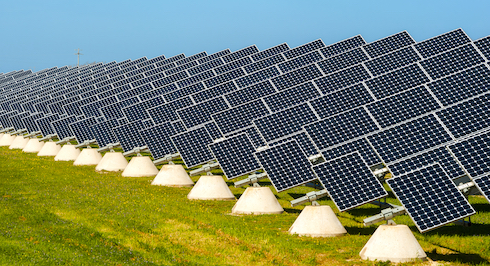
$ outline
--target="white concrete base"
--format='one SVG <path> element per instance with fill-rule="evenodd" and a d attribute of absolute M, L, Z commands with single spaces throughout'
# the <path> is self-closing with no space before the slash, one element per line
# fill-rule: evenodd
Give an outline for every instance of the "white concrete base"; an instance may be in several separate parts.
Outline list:
<path fill-rule="evenodd" d="M 75 146 L 68 143 L 64 145 L 55 157 L 54 160 L 57 161 L 75 161 L 81 153 L 80 150 L 81 149 L 75 148 Z"/>
<path fill-rule="evenodd" d="M 101 154 L 95 149 L 90 148 L 86 148 L 81 151 L 79 155 L 74 162 L 73 165 L 80 166 L 97 165 L 100 161 L 102 158 Z"/>
<path fill-rule="evenodd" d="M 4 135 L 0 140 L 0 146 L 10 146 L 16 137 L 14 134 L 14 136 L 9 134 L 4 134 Z"/>
<path fill-rule="evenodd" d="M 269 187 L 248 187 L 244 192 L 232 209 L 232 214 L 279 214 L 284 212 L 284 210 Z"/>
<path fill-rule="evenodd" d="M 338 219 L 330 206 L 306 206 L 297 218 L 289 230 L 289 234 L 297 234 L 301 236 L 318 237 L 330 237 L 341 236 L 347 233 L 345 229 Z"/>
<path fill-rule="evenodd" d="M 23 150 L 23 152 L 28 153 L 37 153 L 41 150 L 45 143 L 46 142 L 40 141 L 37 139 L 29 139 L 28 143 L 26 145 Z"/>
<path fill-rule="evenodd" d="M 185 170 L 182 165 L 174 164 L 166 164 L 168 165 L 163 165 L 161 169 L 151 184 L 153 185 L 157 185 L 173 187 L 190 187 L 194 185 L 194 183 L 189 176 Z"/>
<path fill-rule="evenodd" d="M 426 260 L 427 258 L 426 254 L 410 230 L 408 226 L 404 225 L 380 225 L 363 248 L 360 253 L 361 258 L 365 260 L 391 261 L 397 263 L 401 262 L 420 261 Z"/>
<path fill-rule="evenodd" d="M 202 175 L 199 179 L 193 188 L 188 194 L 187 198 L 191 200 L 235 200 L 235 197 L 227 185 L 222 176 L 208 175 Z"/>
<path fill-rule="evenodd" d="M 98 165 L 96 166 L 95 170 L 98 171 L 108 171 L 115 172 L 122 171 L 127 167 L 128 163 L 128 162 L 121 152 L 107 152 L 102 158 Z"/>
<path fill-rule="evenodd" d="M 158 174 L 158 170 L 151 160 L 150 157 L 146 156 L 134 156 L 130 161 L 122 173 L 123 178 L 124 177 L 154 177 Z"/>
<path fill-rule="evenodd" d="M 9 147 L 9 149 L 23 149 L 27 144 L 29 140 L 30 139 L 27 139 L 22 136 L 16 136 L 14 140 Z"/>
<path fill-rule="evenodd" d="M 45 142 L 43 146 L 39 152 L 38 152 L 37 156 L 56 156 L 59 151 L 61 150 L 61 146 L 56 144 L 55 142 L 49 141 L 47 142 Z"/>

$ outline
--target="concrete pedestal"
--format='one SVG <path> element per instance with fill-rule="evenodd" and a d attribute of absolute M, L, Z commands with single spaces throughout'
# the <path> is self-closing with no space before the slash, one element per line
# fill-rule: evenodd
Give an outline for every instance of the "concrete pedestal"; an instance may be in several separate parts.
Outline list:
<path fill-rule="evenodd" d="M 401 262 L 420 261 L 426 260 L 427 258 L 426 254 L 410 230 L 408 226 L 404 225 L 381 225 L 374 233 L 367 243 L 360 252 L 361 259 L 368 260 L 389 261 L 397 263 Z"/>
<path fill-rule="evenodd" d="M 29 140 L 30 139 L 27 139 L 22 136 L 16 136 L 15 138 L 9 147 L 9 149 L 23 149 L 27 144 Z"/>
<path fill-rule="evenodd" d="M 2 138 L 0 140 L 0 146 L 10 146 L 14 140 L 16 136 L 15 135 L 13 136 L 9 134 L 4 134 Z"/>
<path fill-rule="evenodd" d="M 234 200 L 235 197 L 227 185 L 222 176 L 206 175 L 202 175 L 199 179 L 193 188 L 188 194 L 187 198 L 191 200 Z"/>
<path fill-rule="evenodd" d="M 56 156 L 59 151 L 61 150 L 61 146 L 56 144 L 55 142 L 49 141 L 47 142 L 46 142 L 38 153 L 37 156 Z"/>
<path fill-rule="evenodd" d="M 41 150 L 45 143 L 46 142 L 40 141 L 37 139 L 29 139 L 28 143 L 26 145 L 23 150 L 23 152 L 30 153 L 37 153 Z"/>
<path fill-rule="evenodd" d="M 163 165 L 161 169 L 151 184 L 153 185 L 157 185 L 175 187 L 190 187 L 194 185 L 194 182 L 192 181 L 182 165 L 174 164 L 166 164 L 168 165 Z"/>
<path fill-rule="evenodd" d="M 57 161 L 75 161 L 81 153 L 80 150 L 73 145 L 72 145 L 68 143 L 64 145 L 55 157 L 54 160 Z"/>
<path fill-rule="evenodd" d="M 347 233 L 345 229 L 338 219 L 330 206 L 306 206 L 297 218 L 289 230 L 289 234 L 297 234 L 301 236 L 318 237 L 330 237 L 341 236 Z"/>
<path fill-rule="evenodd" d="M 74 165 L 79 166 L 86 165 L 84 166 L 91 165 L 97 165 L 100 161 L 102 158 L 101 154 L 95 149 L 90 148 L 86 148 L 81 151 L 79 155 L 74 162 Z"/>
<path fill-rule="evenodd" d="M 95 169 L 97 171 L 109 171 L 113 172 L 122 171 L 128 166 L 128 163 L 126 159 L 121 152 L 107 152 L 102 158 L 101 160 Z"/>
<path fill-rule="evenodd" d="M 124 177 L 154 177 L 158 174 L 158 170 L 151 160 L 150 157 L 144 156 L 134 156 L 130 161 L 122 173 L 123 178 Z"/>
<path fill-rule="evenodd" d="M 244 192 L 232 209 L 232 214 L 279 214 L 285 211 L 284 210 L 277 200 L 275 196 L 269 187 L 248 187 Z"/>

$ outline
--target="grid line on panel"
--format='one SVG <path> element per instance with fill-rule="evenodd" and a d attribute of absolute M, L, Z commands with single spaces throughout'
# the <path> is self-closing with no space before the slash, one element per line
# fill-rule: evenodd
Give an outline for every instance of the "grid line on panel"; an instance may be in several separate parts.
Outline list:
<path fill-rule="evenodd" d="M 256 72 L 245 76 L 240 78 L 235 81 L 237 85 L 241 88 L 246 87 L 251 85 L 280 75 L 280 73 L 278 69 L 274 66 L 267 68 Z"/>
<path fill-rule="evenodd" d="M 294 58 L 282 63 L 278 64 L 278 68 L 280 69 L 282 73 L 286 73 L 296 69 L 319 61 L 323 59 L 322 54 L 318 51 L 313 51 L 313 52 Z"/>
<path fill-rule="evenodd" d="M 319 62 L 318 64 L 319 66 L 325 74 L 329 74 L 348 67 L 358 64 L 365 61 L 369 60 L 369 58 L 360 47 L 352 50 L 336 55 Z"/>
<path fill-rule="evenodd" d="M 313 166 L 313 171 L 327 191 L 330 197 L 334 202 L 340 211 L 345 211 L 381 198 L 388 195 L 379 181 L 374 175 L 366 163 L 358 153 L 352 153 L 338 158 L 321 163 Z"/>
<path fill-rule="evenodd" d="M 265 105 L 260 99 L 240 105 L 236 106 L 230 109 L 217 113 L 211 115 L 212 119 L 214 120 L 221 131 L 224 135 L 228 134 L 246 127 L 252 125 L 252 120 L 259 117 L 269 114 L 269 111 Z"/>
<path fill-rule="evenodd" d="M 415 223 L 420 232 L 425 232 L 434 229 L 448 223 L 465 218 L 476 213 L 471 206 L 444 171 L 439 164 L 435 164 L 398 177 L 393 178 L 386 180 L 389 186 L 405 208 L 407 212 Z"/>
<path fill-rule="evenodd" d="M 144 129 L 143 121 L 137 121 L 117 126 L 112 129 L 114 134 L 121 145 L 122 149 L 126 152 L 130 151 L 135 148 L 144 146 L 145 144 L 141 137 L 138 133 L 139 131 Z"/>
<path fill-rule="evenodd" d="M 240 176 L 260 169 L 261 167 L 254 155 L 255 149 L 252 143 L 248 138 L 246 133 L 241 133 L 243 134 L 236 135 L 215 143 L 209 144 L 210 149 L 219 164 L 225 175 L 229 180 Z"/>
<path fill-rule="evenodd" d="M 176 111 L 181 120 L 188 129 L 205 123 L 212 120 L 211 115 L 213 114 L 229 108 L 223 97 L 219 97 L 184 108 Z"/>
<path fill-rule="evenodd" d="M 285 61 L 284 57 L 280 54 L 273 56 L 269 58 L 264 58 L 263 60 L 244 66 L 245 71 L 249 74 L 268 68 L 273 65 L 275 65 Z"/>
<path fill-rule="evenodd" d="M 490 175 L 486 175 L 488 176 L 483 176 L 477 179 L 473 180 L 473 181 L 478 188 L 485 197 L 489 203 L 490 201 Z"/>
<path fill-rule="evenodd" d="M 409 47 L 394 51 L 371 60 L 364 63 L 371 73 L 375 76 L 377 76 L 412 63 L 420 60 L 421 58 L 418 56 L 413 47 L 409 46 Z"/>
<path fill-rule="evenodd" d="M 147 109 L 147 114 L 151 117 L 155 124 L 159 124 L 164 122 L 175 121 L 179 119 L 179 118 L 176 112 L 177 110 L 194 105 L 190 97 L 184 97 L 171 102 L 167 103 Z"/>
<path fill-rule="evenodd" d="M 167 155 L 172 154 L 177 152 L 177 151 L 169 137 L 177 133 L 169 121 L 161 124 L 148 128 L 140 130 L 139 133 L 143 141 L 148 148 L 154 160 L 160 159 Z"/>
<path fill-rule="evenodd" d="M 282 143 L 267 149 L 254 153 L 277 191 L 280 192 L 303 184 L 317 179 L 312 170 L 311 169 L 311 163 L 305 155 L 296 141 L 292 139 L 292 141 Z"/>
<path fill-rule="evenodd" d="M 94 136 L 91 130 L 90 131 L 90 126 L 91 126 L 97 123 L 96 122 L 95 118 L 91 117 L 89 118 L 83 119 L 70 124 L 69 125 L 69 126 L 73 132 L 76 139 L 79 144 L 83 143 L 84 141 L 93 140 Z"/>
<path fill-rule="evenodd" d="M 414 44 L 415 42 L 407 32 L 405 31 L 395 34 L 374 42 L 369 43 L 363 46 L 366 51 L 372 58 L 377 57 L 383 54 L 385 54 L 391 51 L 397 50 L 403 47 Z"/>
<path fill-rule="evenodd" d="M 435 37 L 421 42 L 419 42 L 414 45 L 418 52 L 425 58 L 431 57 L 432 56 L 454 48 L 458 46 L 462 45 L 471 41 L 465 33 L 460 29 L 455 30 Z"/>
<path fill-rule="evenodd" d="M 302 55 L 310 52 L 317 49 L 325 47 L 325 45 L 322 40 L 319 39 L 303 45 L 293 48 L 283 53 L 284 55 L 288 60 Z"/>
<path fill-rule="evenodd" d="M 172 142 L 179 152 L 183 161 L 187 168 L 189 168 L 205 163 L 214 159 L 212 154 L 207 145 L 213 142 L 207 131 L 204 127 L 195 129 L 172 136 L 171 137 Z"/>
<path fill-rule="evenodd" d="M 364 161 L 370 166 L 376 165 L 382 161 L 380 159 L 375 152 L 366 140 L 366 139 L 362 138 L 357 140 L 346 143 L 345 144 L 324 150 L 321 153 L 323 157 L 324 157 L 326 161 L 334 159 L 338 157 L 346 155 L 357 151 Z"/>
<path fill-rule="evenodd" d="M 333 92 L 337 90 L 363 81 L 371 78 L 370 74 L 367 71 L 362 65 L 357 65 L 328 75 L 315 80 L 314 82 L 324 95 Z"/>
<path fill-rule="evenodd" d="M 278 90 L 283 90 L 308 81 L 322 76 L 322 74 L 316 65 L 310 65 L 305 67 L 304 67 L 273 78 L 272 77 L 272 82 Z"/>
<path fill-rule="evenodd" d="M 302 131 L 304 132 L 297 132 L 292 135 L 287 136 L 274 141 L 269 143 L 269 146 L 274 146 L 288 141 L 295 140 L 297 141 L 300 147 L 307 157 L 319 154 L 319 152 L 313 143 L 309 138 L 306 133 L 306 132 Z"/>
<path fill-rule="evenodd" d="M 352 49 L 356 48 L 365 44 L 366 44 L 365 40 L 363 39 L 361 35 L 357 35 L 348 39 L 329 45 L 324 48 L 321 48 L 321 51 L 325 58 L 328 58 Z"/>
<path fill-rule="evenodd" d="M 294 87 L 272 94 L 263 98 L 265 102 L 272 112 L 275 112 L 289 107 L 295 105 L 302 103 L 314 98 L 321 96 L 321 95 L 311 81 L 307 83 Z"/>
<path fill-rule="evenodd" d="M 108 145 L 117 143 L 117 139 L 112 130 L 112 128 L 118 126 L 119 124 L 116 119 L 111 119 L 113 120 L 102 121 L 90 126 L 91 132 L 92 130 L 93 135 L 96 140 L 99 147 L 100 148 L 106 147 Z"/>
<path fill-rule="evenodd" d="M 275 55 L 286 51 L 289 50 L 289 46 L 285 43 L 278 45 L 259 52 L 251 55 L 252 59 L 256 62 Z"/>
<path fill-rule="evenodd" d="M 470 138 L 457 142 L 449 146 L 449 148 L 456 158 L 461 164 L 469 175 L 473 178 L 476 178 L 482 175 L 486 174 L 490 172 L 490 131 L 482 134 L 474 136 Z"/>
<path fill-rule="evenodd" d="M 145 119 L 150 118 L 147 112 L 145 111 L 151 108 L 160 105 L 165 104 L 165 100 L 161 97 L 160 96 L 155 98 L 124 107 L 122 110 L 126 118 L 131 122 Z"/>

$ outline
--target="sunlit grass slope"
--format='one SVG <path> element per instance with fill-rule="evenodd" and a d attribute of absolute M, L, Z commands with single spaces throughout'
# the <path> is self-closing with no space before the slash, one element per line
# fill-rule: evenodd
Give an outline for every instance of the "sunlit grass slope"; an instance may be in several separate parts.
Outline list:
<path fill-rule="evenodd" d="M 310 238 L 289 235 L 287 231 L 303 207 L 291 208 L 289 201 L 308 192 L 311 188 L 301 187 L 276 195 L 286 211 L 282 215 L 235 216 L 229 215 L 235 201 L 189 201 L 186 197 L 191 188 L 173 188 L 150 186 L 151 178 L 124 178 L 118 173 L 96 173 L 93 167 L 75 167 L 69 162 L 56 162 L 51 158 L 43 158 L 2 147 L 0 151 L 0 264 L 5 265 L 338 265 L 371 265 L 380 263 L 362 261 L 358 254 L 377 226 L 363 227 L 362 219 L 380 212 L 376 206 L 368 205 L 337 215 L 349 234 L 345 236 L 336 238 Z M 490 262 L 490 206 L 482 197 L 472 196 L 470 200 L 479 214 L 472 217 L 473 227 L 449 225 L 425 234 L 419 234 L 408 216 L 395 217 L 395 222 L 409 225 L 430 259 L 444 265 L 465 264 L 485 264 Z M 246 188 L 234 188 L 230 182 L 230 188 L 238 199 Z M 321 200 L 320 204 L 330 205 L 337 211 L 331 200 Z M 388 201 L 397 202 L 392 196 Z M 271 186 L 265 181 L 262 186 Z"/>

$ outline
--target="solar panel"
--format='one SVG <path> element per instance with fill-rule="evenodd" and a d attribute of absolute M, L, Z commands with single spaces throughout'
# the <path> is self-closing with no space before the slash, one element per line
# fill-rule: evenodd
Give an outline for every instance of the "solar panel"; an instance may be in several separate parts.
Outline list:
<path fill-rule="evenodd" d="M 306 156 L 310 156 L 314 155 L 319 154 L 319 152 L 313 143 L 309 138 L 306 133 L 307 132 L 297 132 L 292 135 L 289 135 L 269 143 L 269 146 L 274 146 L 294 139 L 295 140 L 297 141 L 302 150 L 305 154 Z"/>
<path fill-rule="evenodd" d="M 224 96 L 230 105 L 232 107 L 248 102 L 249 102 L 267 95 L 277 92 L 270 82 L 271 81 L 266 81 L 247 87 L 246 87 L 224 95 Z"/>
<path fill-rule="evenodd" d="M 249 57 L 245 57 L 245 58 L 240 59 L 214 68 L 214 71 L 218 74 L 216 75 L 220 75 L 233 70 L 244 66 L 252 63 L 253 61 Z M 242 71 L 237 71 L 240 72 Z"/>
<path fill-rule="evenodd" d="M 181 120 L 188 129 L 205 123 L 212 120 L 211 115 L 218 112 L 229 108 L 224 98 L 220 97 L 219 98 L 215 98 L 198 104 L 183 108 L 184 109 L 177 110 L 177 114 Z"/>
<path fill-rule="evenodd" d="M 207 56 L 208 57 L 204 57 L 197 60 L 200 64 L 204 64 L 204 63 L 218 58 L 231 53 L 232 52 L 228 49 L 226 49 L 221 51 L 220 51 Z"/>
<path fill-rule="evenodd" d="M 204 126 L 196 129 L 185 132 L 172 136 L 171 137 L 172 142 L 179 152 L 184 163 L 189 168 L 205 163 L 214 159 L 212 154 L 207 145 L 212 143 L 212 139 L 207 131 Z"/>
<path fill-rule="evenodd" d="M 239 59 L 249 55 L 254 54 L 259 52 L 258 48 L 254 45 L 253 45 L 237 51 L 233 52 L 222 57 L 225 62 L 228 63 Z"/>
<path fill-rule="evenodd" d="M 245 71 L 249 74 L 265 69 L 273 65 L 275 65 L 285 61 L 286 59 L 280 54 L 273 56 L 248 65 L 244 66 Z"/>
<path fill-rule="evenodd" d="M 430 76 L 434 79 L 442 77 L 484 62 L 484 59 L 480 55 L 473 45 L 469 44 L 462 46 L 433 57 L 420 61 L 421 65 Z"/>
<path fill-rule="evenodd" d="M 57 114 L 50 114 L 36 120 L 35 121 L 39 129 L 44 137 L 51 134 L 56 134 L 56 133 L 51 123 L 52 122 L 59 119 L 59 115 Z M 2 124 L 5 128 L 5 126 L 2 120 Z"/>
<path fill-rule="evenodd" d="M 434 164 L 401 176 L 395 177 L 387 180 L 388 184 L 394 193 L 416 225 L 420 232 L 425 232 L 436 228 L 448 223 L 463 219 L 476 213 L 462 194 L 444 171 L 440 165 Z"/>
<path fill-rule="evenodd" d="M 384 128 L 395 124 L 418 116 L 437 109 L 441 107 L 424 86 L 421 86 L 414 88 L 369 104 L 366 107 L 383 129 Z"/>
<path fill-rule="evenodd" d="M 415 42 L 407 32 L 405 31 L 386 37 L 377 41 L 369 43 L 363 46 L 367 53 L 373 58 L 387 53 L 391 51 L 397 50 L 403 47 L 414 44 Z"/>
<path fill-rule="evenodd" d="M 40 130 L 36 123 L 35 124 L 35 120 L 37 120 L 44 116 L 45 115 L 41 113 L 37 113 L 35 114 L 31 114 L 30 116 L 22 118 L 22 120 L 26 128 L 29 133 L 35 132 Z"/>
<path fill-rule="evenodd" d="M 70 124 L 69 125 L 76 139 L 79 144 L 83 143 L 84 141 L 91 140 L 95 139 L 95 138 L 91 130 L 90 131 L 90 126 L 96 124 L 96 119 L 92 117 L 89 118 L 80 120 Z"/>
<path fill-rule="evenodd" d="M 307 83 L 275 93 L 268 96 L 264 97 L 264 101 L 272 112 L 276 112 L 291 106 L 299 104 L 311 99 L 321 96 L 321 95 L 317 88 L 313 84 L 312 82 L 307 82 Z"/>
<path fill-rule="evenodd" d="M 425 58 L 438 54 L 451 49 L 472 41 L 460 28 L 456 30 L 452 31 L 421 42 L 419 42 L 414 45 L 420 54 Z"/>
<path fill-rule="evenodd" d="M 146 111 L 147 109 L 164 104 L 165 104 L 165 100 L 161 97 L 157 97 L 152 99 L 130 105 L 123 108 L 122 107 L 122 111 L 127 119 L 131 122 L 145 119 L 150 118 L 150 117 Z"/>
<path fill-rule="evenodd" d="M 267 49 L 256 53 L 251 55 L 252 59 L 255 61 L 259 61 L 266 58 L 283 52 L 289 50 L 289 46 L 285 43 L 278 45 Z"/>
<path fill-rule="evenodd" d="M 278 193 L 279 192 L 292 188 L 317 179 L 312 170 L 311 169 L 311 164 L 301 149 L 296 140 L 291 140 L 255 153 L 255 155 Z"/>
<path fill-rule="evenodd" d="M 308 66 L 298 69 L 276 77 L 272 78 L 272 82 L 278 90 L 283 90 L 308 81 L 322 76 L 322 74 L 318 67 L 314 65 L 308 65 Z"/>
<path fill-rule="evenodd" d="M 116 102 L 106 105 L 100 107 L 98 112 L 96 113 L 100 113 L 107 119 L 117 119 L 125 117 L 125 115 L 122 110 L 124 107 L 132 105 L 137 103 L 139 101 L 135 98 L 130 98 L 125 100 L 117 102 Z"/>
<path fill-rule="evenodd" d="M 317 86 L 323 94 L 327 94 L 335 91 L 344 87 L 350 86 L 368 79 L 372 77 L 370 75 L 367 71 L 361 64 L 345 69 L 320 78 L 314 81 Z"/>
<path fill-rule="evenodd" d="M 326 118 L 336 114 L 374 101 L 373 97 L 370 94 L 366 88 L 362 83 L 355 85 L 325 95 L 316 99 L 311 100 L 310 103 L 313 108 L 318 114 L 322 118 Z"/>
<path fill-rule="evenodd" d="M 225 175 L 229 180 L 257 170 L 261 168 L 261 167 L 254 155 L 255 149 L 252 143 L 245 133 L 243 133 L 208 145 L 210 149 L 219 164 Z"/>
<path fill-rule="evenodd" d="M 24 129 L 26 128 L 24 124 L 23 123 L 22 118 L 29 116 L 31 114 L 28 112 L 24 112 L 10 117 L 10 121 L 13 127 L 17 130 Z"/>
<path fill-rule="evenodd" d="M 185 132 L 186 130 L 186 129 L 183 123 L 179 120 L 178 120 L 176 121 L 175 121 L 171 123 L 177 135 L 177 133 Z"/>
<path fill-rule="evenodd" d="M 358 64 L 365 61 L 369 60 L 369 58 L 365 52 L 361 48 L 357 48 L 352 50 L 336 55 L 320 62 L 318 64 L 322 70 L 324 74 L 329 74 L 348 67 Z"/>
<path fill-rule="evenodd" d="M 76 117 L 74 116 L 70 116 L 68 117 L 53 121 L 51 123 L 57 134 L 59 139 L 62 140 L 65 138 L 74 136 L 74 134 L 69 126 L 69 124 L 70 124 L 77 121 Z"/>
<path fill-rule="evenodd" d="M 172 154 L 177 152 L 177 150 L 169 137 L 177 133 L 174 129 L 171 123 L 166 122 L 149 128 L 147 128 L 139 131 L 144 143 L 146 144 L 152 155 L 154 160 L 160 159 L 167 155 Z"/>
<path fill-rule="evenodd" d="M 487 200 L 489 203 L 490 201 L 490 176 L 488 175 L 486 175 L 474 180 L 474 182 L 477 187 L 481 192 Z"/>
<path fill-rule="evenodd" d="M 119 125 L 119 124 L 116 119 L 113 119 L 105 121 L 100 121 L 94 125 L 90 126 L 91 132 L 92 130 L 93 135 L 97 142 L 99 147 L 101 148 L 105 147 L 110 144 L 114 144 L 118 142 L 116 137 L 113 132 L 112 129 L 113 128 Z"/>
<path fill-rule="evenodd" d="M 266 146 L 267 144 L 260 133 L 258 131 L 254 126 L 250 126 L 245 128 L 231 135 L 236 135 L 242 133 L 246 133 L 249 138 L 252 142 L 255 148 L 257 149 L 257 148 Z"/>
<path fill-rule="evenodd" d="M 481 64 L 472 68 L 467 69 L 461 72 L 448 76 L 436 81 L 427 84 L 428 87 L 440 101 L 445 106 L 459 102 L 467 98 L 486 92 L 490 89 L 490 71 L 485 64 Z"/>
<path fill-rule="evenodd" d="M 430 81 L 421 68 L 417 64 L 413 64 L 375 78 L 369 80 L 365 83 L 370 90 L 375 96 L 378 99 L 380 99 L 417 86 L 421 85 Z"/>
<path fill-rule="evenodd" d="M 213 140 L 215 140 L 223 137 L 223 136 L 219 129 L 215 123 L 216 122 L 210 121 L 212 122 L 207 123 L 204 125 L 210 136 Z"/>
<path fill-rule="evenodd" d="M 470 138 L 459 141 L 449 146 L 449 148 L 456 158 L 459 161 L 466 171 L 473 179 L 490 172 L 490 133 L 486 132 L 479 135 L 474 136 Z"/>
<path fill-rule="evenodd" d="M 279 76 L 280 74 L 279 70 L 274 66 L 272 66 L 265 69 L 256 72 L 245 76 L 235 80 L 235 82 L 238 86 L 238 87 L 242 88 L 265 80 L 268 79 Z"/>
<path fill-rule="evenodd" d="M 488 60 L 490 60 L 490 36 L 488 36 L 475 41 L 474 43 L 477 47 L 482 53 L 486 58 Z"/>
<path fill-rule="evenodd" d="M 435 163 L 439 163 L 440 165 L 452 180 L 453 179 L 463 176 L 465 174 L 462 168 L 454 158 L 448 151 L 445 147 L 440 147 L 435 149 L 412 156 L 403 160 L 388 164 L 387 165 L 391 172 L 394 176 L 398 176 Z"/>
<path fill-rule="evenodd" d="M 230 82 L 224 83 L 209 89 L 203 90 L 196 93 L 192 95 L 192 97 L 197 103 L 205 101 L 215 97 L 217 97 L 226 93 L 234 91 L 238 89 L 236 85 L 231 81 Z"/>
<path fill-rule="evenodd" d="M 176 110 L 184 108 L 190 106 L 194 104 L 190 97 L 185 97 L 171 102 L 154 107 L 146 110 L 150 117 L 151 117 L 155 124 L 159 124 L 164 122 L 173 121 L 179 120 Z"/>
<path fill-rule="evenodd" d="M 226 135 L 246 127 L 252 125 L 252 120 L 259 117 L 266 115 L 270 113 L 263 101 L 259 100 L 254 101 L 239 105 L 227 110 L 216 113 L 211 115 L 212 119 L 216 122 L 216 124 L 223 134 Z"/>
<path fill-rule="evenodd" d="M 165 94 L 162 96 L 166 99 L 165 100 L 169 102 L 192 94 L 201 91 L 205 90 L 205 87 L 203 83 L 197 83 L 190 86 L 171 91 L 171 92 Z"/>
<path fill-rule="evenodd" d="M 490 94 L 486 94 L 446 108 L 437 112 L 437 115 L 455 138 L 459 138 L 466 135 L 477 132 L 478 131 L 490 127 Z"/>
<path fill-rule="evenodd" d="M 318 119 L 312 109 L 305 103 L 253 120 L 253 122 L 266 141 L 269 142 L 282 137 L 302 130 L 302 126 L 313 122 L 318 120 Z"/>
<path fill-rule="evenodd" d="M 114 127 L 112 129 L 116 138 L 121 145 L 122 149 L 126 152 L 130 151 L 135 148 L 139 147 L 143 147 L 145 144 L 142 138 L 137 132 L 144 129 L 144 125 L 142 121 L 133 122 Z"/>
<path fill-rule="evenodd" d="M 85 117 L 98 117 L 102 115 L 102 114 L 99 110 L 99 108 L 115 103 L 117 101 L 116 97 L 109 97 L 111 98 L 107 98 L 85 105 L 81 106 L 80 108 L 82 112 Z M 129 99 L 125 101 L 130 101 L 134 99 Z"/>
<path fill-rule="evenodd" d="M 392 70 L 402 67 L 411 63 L 419 61 L 421 59 L 416 52 L 413 47 L 410 46 L 405 48 L 395 51 L 389 53 L 371 60 L 364 63 L 371 73 L 375 76 L 380 75 Z"/>
<path fill-rule="evenodd" d="M 331 148 L 325 150 L 320 154 L 324 157 L 326 161 L 334 159 L 357 151 L 363 159 L 369 166 L 373 166 L 382 162 L 376 153 L 366 140 L 365 137 L 361 139 L 355 140 L 341 145 L 335 146 Z"/>
<path fill-rule="evenodd" d="M 327 58 L 344 52 L 366 44 L 365 40 L 363 39 L 361 35 L 357 35 L 357 36 L 352 37 L 336 43 L 329 45 L 324 48 L 321 48 L 321 51 L 325 58 Z"/>
<path fill-rule="evenodd" d="M 209 70 L 216 67 L 224 64 L 223 60 L 220 58 L 216 58 L 216 59 L 201 63 L 201 64 L 195 67 L 188 69 L 188 72 L 193 76 L 205 71 Z"/>
<path fill-rule="evenodd" d="M 381 131 L 368 137 L 369 142 L 370 142 L 381 157 L 386 163 L 391 162 L 436 146 L 448 142 L 452 140 L 450 136 L 436 119 L 433 114 L 431 114 Z"/>
<path fill-rule="evenodd" d="M 358 153 L 354 152 L 319 164 L 312 167 L 314 172 L 327 191 L 330 197 L 340 211 L 345 211 L 381 198 L 388 195 L 379 181 L 374 175 L 366 163 Z"/>
<path fill-rule="evenodd" d="M 314 51 L 307 54 L 288 60 L 285 62 L 278 64 L 278 68 L 280 69 L 282 73 L 286 73 L 299 68 L 319 61 L 324 59 L 320 52 L 318 51 Z"/>
<path fill-rule="evenodd" d="M 375 123 L 366 111 L 366 110 L 361 107 L 342 113 L 338 114 L 328 118 L 304 126 L 304 128 L 319 150 L 324 150 L 334 145 L 342 143 L 375 131 L 379 129 Z"/>
<path fill-rule="evenodd" d="M 229 81 L 245 75 L 246 73 L 240 67 L 239 69 L 233 70 L 229 72 L 225 73 L 209 79 L 204 80 L 204 84 L 205 84 L 207 88 L 210 88 Z"/>

